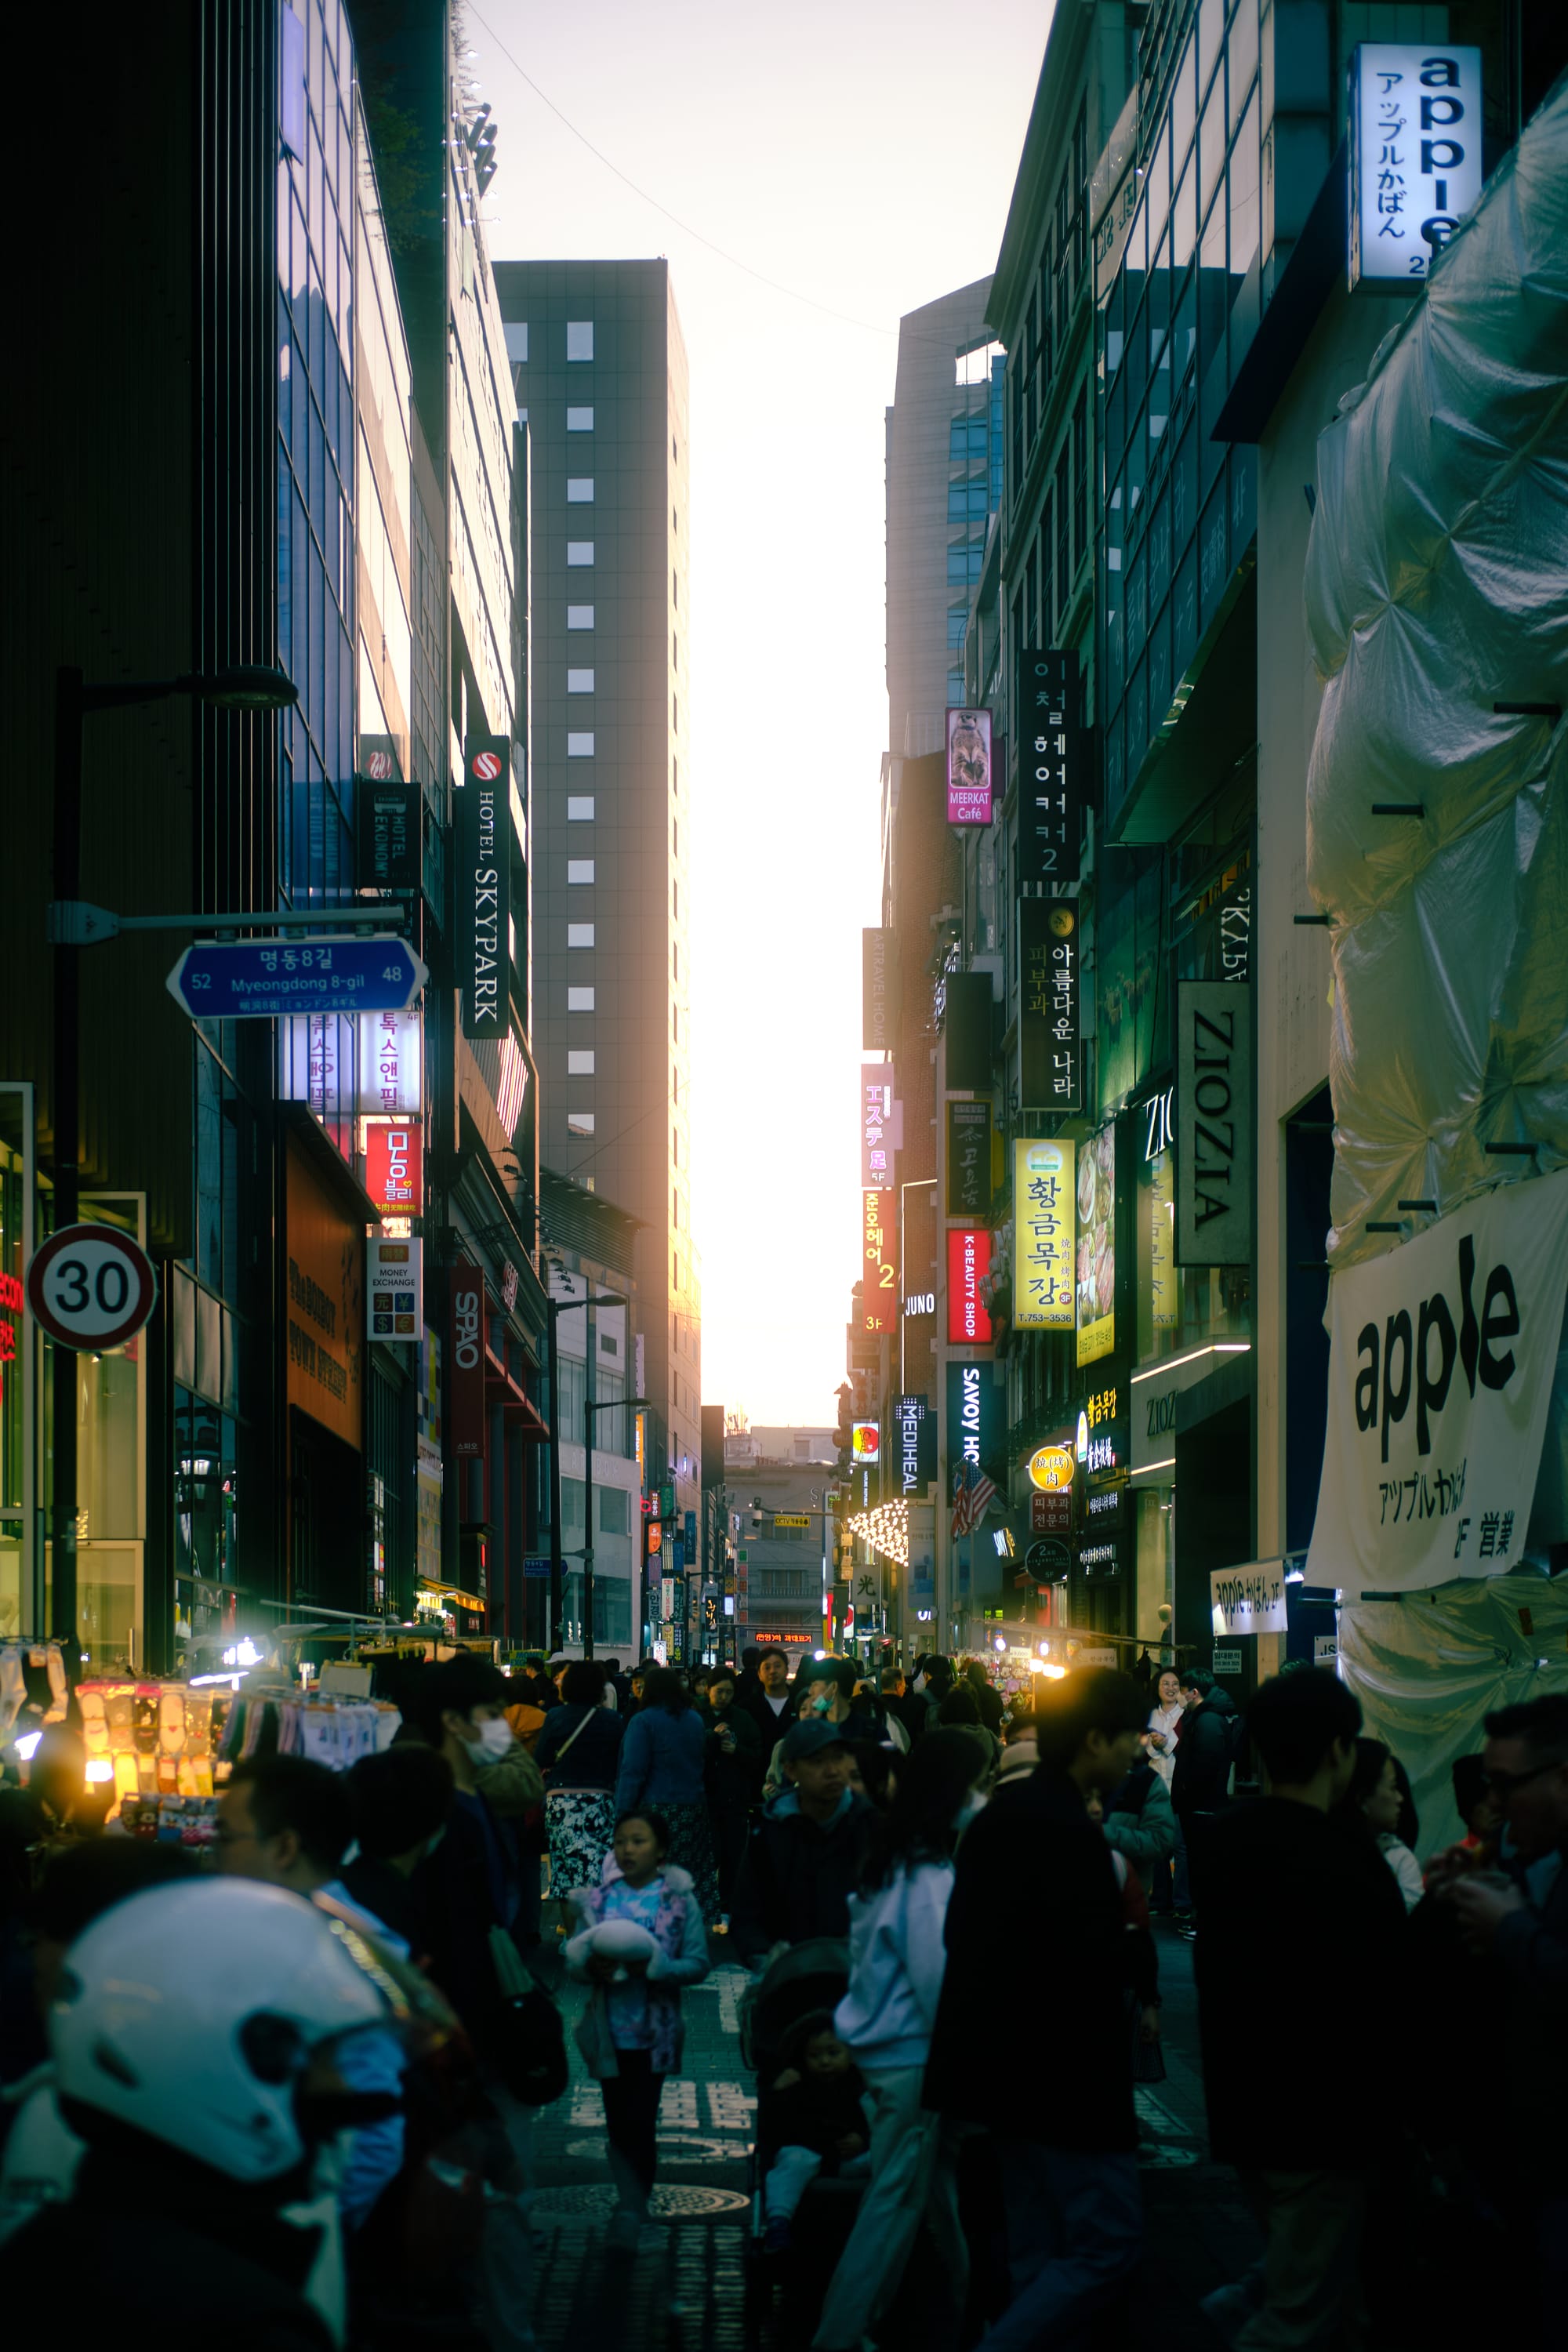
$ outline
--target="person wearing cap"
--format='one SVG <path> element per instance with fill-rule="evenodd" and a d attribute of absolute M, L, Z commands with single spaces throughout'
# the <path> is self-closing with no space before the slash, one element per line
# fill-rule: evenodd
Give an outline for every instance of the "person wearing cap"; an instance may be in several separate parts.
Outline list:
<path fill-rule="evenodd" d="M 796 1723 L 781 1744 L 784 1787 L 752 1825 L 739 1873 L 731 1925 L 731 1944 L 740 1960 L 754 1968 L 780 1945 L 848 1935 L 848 1898 L 858 1884 L 865 1837 L 875 1813 L 865 1798 L 853 1795 L 848 1785 L 850 1759 L 843 1727 L 818 1717 Z"/>

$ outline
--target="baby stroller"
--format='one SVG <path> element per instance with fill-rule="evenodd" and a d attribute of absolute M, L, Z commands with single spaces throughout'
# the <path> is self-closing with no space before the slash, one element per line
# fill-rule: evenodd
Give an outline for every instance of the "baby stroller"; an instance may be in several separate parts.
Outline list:
<path fill-rule="evenodd" d="M 795 2241 L 786 2263 L 764 2250 L 763 2184 L 778 2153 L 773 2083 L 784 2063 L 784 2048 L 791 2031 L 802 2019 L 818 2011 L 831 2014 L 848 1986 L 848 1946 L 843 1939 L 816 1938 L 782 1949 L 743 2001 L 741 2021 L 742 2061 L 756 2075 L 756 2120 L 751 2165 L 752 2223 L 744 2257 L 744 2312 L 746 2340 L 754 2343 L 772 2305 L 774 2285 L 784 2286 L 782 2317 L 785 2337 L 809 2336 L 834 2267 L 847 2239 L 863 2189 L 860 2179 L 819 2179 L 808 2189 L 795 2218 Z"/>

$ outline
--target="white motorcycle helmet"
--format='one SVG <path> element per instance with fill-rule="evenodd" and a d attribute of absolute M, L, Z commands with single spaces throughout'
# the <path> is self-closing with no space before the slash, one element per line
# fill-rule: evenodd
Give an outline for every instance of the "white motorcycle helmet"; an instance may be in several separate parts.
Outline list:
<path fill-rule="evenodd" d="M 260 2183 L 290 2174 L 308 2152 L 295 2098 L 310 2059 L 344 2036 L 376 2027 L 395 2029 L 397 1993 L 367 1941 L 294 1894 L 258 1883 L 221 1878 L 149 1890 L 115 1906 L 71 1944 L 49 2020 L 59 2099 L 127 2126 L 239 2182 Z"/>

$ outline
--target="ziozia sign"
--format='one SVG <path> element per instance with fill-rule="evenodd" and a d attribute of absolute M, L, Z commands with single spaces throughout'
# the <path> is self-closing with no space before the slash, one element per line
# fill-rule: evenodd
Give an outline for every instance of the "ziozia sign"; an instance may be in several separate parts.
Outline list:
<path fill-rule="evenodd" d="M 1173 1122 L 1175 1142 L 1177 1264 L 1185 1266 L 1250 1265 L 1253 1248 L 1253 1103 L 1250 988 L 1243 982 L 1185 981 L 1178 984 L 1178 1062 Z"/>
<path fill-rule="evenodd" d="M 1306 1580 L 1357 1592 L 1422 1590 L 1459 1578 L 1498 1574 L 1521 1559 L 1536 1482 L 1568 1291 L 1568 1171 L 1506 1184 L 1370 1263 L 1332 1275 L 1330 1288 L 1331 1362 L 1327 1436 L 1317 1513 Z"/>

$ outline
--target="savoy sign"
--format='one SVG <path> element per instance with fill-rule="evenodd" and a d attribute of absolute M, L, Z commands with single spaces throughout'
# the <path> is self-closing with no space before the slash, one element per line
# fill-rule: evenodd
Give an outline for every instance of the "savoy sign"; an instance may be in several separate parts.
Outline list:
<path fill-rule="evenodd" d="M 1356 1592 L 1414 1591 L 1507 1570 L 1521 1559 L 1552 1388 L 1568 1280 L 1568 1171 L 1501 1187 L 1374 1260 L 1331 1276 L 1330 1391 L 1323 1469 L 1306 1581 Z"/>

